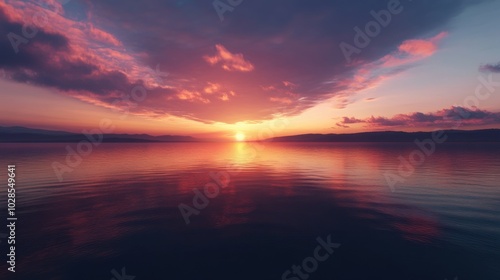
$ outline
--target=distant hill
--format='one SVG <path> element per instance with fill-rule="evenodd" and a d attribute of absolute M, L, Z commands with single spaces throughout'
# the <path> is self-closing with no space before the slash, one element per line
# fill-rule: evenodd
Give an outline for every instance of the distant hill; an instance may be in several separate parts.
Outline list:
<path fill-rule="evenodd" d="M 0 143 L 38 143 L 43 142 L 47 143 L 54 142 L 78 142 L 84 140 L 88 140 L 86 136 L 82 134 L 73 133 L 61 131 L 55 131 L 29 128 L 16 126 L 16 127 L 0 127 Z M 145 134 L 103 134 L 103 142 L 111 142 L 115 143 L 120 142 L 195 142 L 199 140 L 189 136 L 179 136 L 171 135 L 153 136 Z"/>
<path fill-rule="evenodd" d="M 279 137 L 268 139 L 265 141 L 282 142 L 412 142 L 416 139 L 422 140 L 431 137 L 431 132 L 409 132 L 384 131 L 380 132 L 369 132 L 349 134 L 307 134 Z M 76 133 L 28 128 L 24 127 L 0 127 L 0 143 L 46 143 L 69 142 L 77 142 L 88 139 L 85 135 Z M 103 142 L 113 143 L 153 142 L 199 142 L 203 140 L 187 136 L 165 135 L 159 136 L 153 136 L 145 134 L 103 134 Z M 446 142 L 500 142 L 500 129 L 489 129 L 485 130 L 474 130 L 470 131 L 458 130 L 449 130 L 445 131 L 448 138 Z"/>
<path fill-rule="evenodd" d="M 369 132 L 349 134 L 308 134 L 298 135 L 279 137 L 268 139 L 268 141 L 281 142 L 412 142 L 416 139 L 421 139 L 430 138 L 432 132 L 404 132 L 384 131 L 382 132 Z M 446 130 L 445 133 L 448 137 L 446 142 L 500 142 L 500 129 L 488 129 L 486 130 L 474 130 L 470 131 L 458 130 Z"/>
<path fill-rule="evenodd" d="M 7 134 L 34 134 L 55 135 L 67 135 L 72 134 L 72 133 L 61 131 L 56 131 L 37 129 L 29 128 L 17 126 L 11 127 L 4 127 L 0 126 L 0 135 Z"/>

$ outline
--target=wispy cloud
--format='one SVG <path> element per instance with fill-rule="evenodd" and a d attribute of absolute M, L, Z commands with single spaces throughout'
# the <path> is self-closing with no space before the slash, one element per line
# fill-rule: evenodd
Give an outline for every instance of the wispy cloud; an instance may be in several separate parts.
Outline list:
<path fill-rule="evenodd" d="M 357 66 L 351 74 L 342 79 L 337 77 L 334 80 L 327 82 L 332 84 L 331 90 L 333 96 L 333 100 L 336 109 L 341 109 L 345 108 L 355 100 L 353 96 L 361 91 L 375 88 L 387 80 L 392 78 L 410 68 L 417 62 L 434 54 L 438 49 L 438 44 L 447 34 L 447 32 L 441 32 L 433 37 L 425 39 L 415 39 L 407 40 L 398 45 L 398 49 L 386 55 L 379 59 Z"/>

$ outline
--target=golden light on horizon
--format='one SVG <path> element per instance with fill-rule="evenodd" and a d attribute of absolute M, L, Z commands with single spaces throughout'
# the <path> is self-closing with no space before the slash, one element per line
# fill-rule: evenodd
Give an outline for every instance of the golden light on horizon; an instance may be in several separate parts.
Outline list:
<path fill-rule="evenodd" d="M 244 141 L 246 137 L 244 133 L 240 132 L 239 132 L 237 133 L 236 133 L 234 137 L 235 137 L 235 140 L 239 142 L 243 142 Z"/>

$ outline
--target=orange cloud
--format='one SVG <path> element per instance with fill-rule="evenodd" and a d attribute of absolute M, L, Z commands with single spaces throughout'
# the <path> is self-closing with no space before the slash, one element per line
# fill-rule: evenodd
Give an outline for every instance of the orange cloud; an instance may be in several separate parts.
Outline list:
<path fill-rule="evenodd" d="M 229 101 L 230 97 L 231 96 L 235 96 L 236 94 L 234 91 L 230 90 L 223 89 L 221 85 L 217 83 L 214 83 L 208 82 L 208 85 L 204 87 L 203 91 L 205 94 L 212 95 L 217 94 L 219 99 L 223 101 Z"/>
<path fill-rule="evenodd" d="M 291 99 L 287 98 L 276 97 L 272 97 L 271 96 L 270 101 L 288 105 L 293 103 Z"/>
<path fill-rule="evenodd" d="M 220 84 L 214 83 L 210 83 L 209 81 L 208 86 L 205 87 L 204 90 L 205 93 L 210 94 L 215 93 L 220 90 L 221 87 Z"/>
<path fill-rule="evenodd" d="M 229 101 L 229 96 L 235 96 L 235 92 L 234 91 L 230 91 L 227 93 L 222 93 L 222 94 L 219 99 L 223 101 Z"/>
<path fill-rule="evenodd" d="M 217 44 L 216 46 L 217 54 L 214 56 L 205 56 L 203 57 L 209 64 L 214 65 L 221 63 L 223 69 L 227 71 L 235 71 L 248 72 L 254 70 L 254 67 L 250 62 L 245 60 L 243 54 L 233 54 L 227 50 L 223 45 Z"/>
<path fill-rule="evenodd" d="M 210 100 L 207 99 L 202 96 L 199 92 L 195 91 L 191 91 L 184 89 L 183 89 L 176 95 L 178 99 L 192 102 L 196 102 L 196 101 L 207 104 L 208 103 L 210 103 Z"/>
<path fill-rule="evenodd" d="M 74 20 L 64 15 L 64 7 L 58 0 L 38 1 L 13 1 L 6 3 L 0 0 L 0 9 L 4 11 L 10 20 L 35 25 L 39 29 L 52 34 L 63 34 L 68 40 L 68 47 L 69 51 L 63 57 L 54 61 L 54 63 L 59 63 L 63 60 L 73 63 L 80 63 L 82 62 L 94 65 L 98 65 L 101 71 L 118 71 L 125 74 L 130 81 L 143 80 L 146 85 L 150 85 L 154 83 L 154 79 L 149 78 L 150 68 L 140 64 L 139 59 L 125 50 L 122 43 L 113 35 L 89 22 Z M 37 43 L 36 34 L 31 43 L 32 44 Z"/>

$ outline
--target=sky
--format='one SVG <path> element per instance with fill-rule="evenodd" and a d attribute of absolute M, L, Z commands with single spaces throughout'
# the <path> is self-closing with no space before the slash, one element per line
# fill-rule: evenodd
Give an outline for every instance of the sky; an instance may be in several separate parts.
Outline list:
<path fill-rule="evenodd" d="M 95 0 L 0 0 L 0 125 L 63 130 L 75 132 L 96 128 L 104 120 L 112 122 L 114 133 L 135 133 L 188 135 L 205 138 L 227 138 L 239 133 L 251 139 L 306 133 L 348 133 L 386 130 L 409 131 L 429 131 L 439 129 L 469 129 L 500 128 L 500 37 L 497 30 L 500 25 L 500 0 L 362 0 L 358 1 L 284 0 L 269 1 L 257 0 L 147 0 L 141 1 Z"/>

